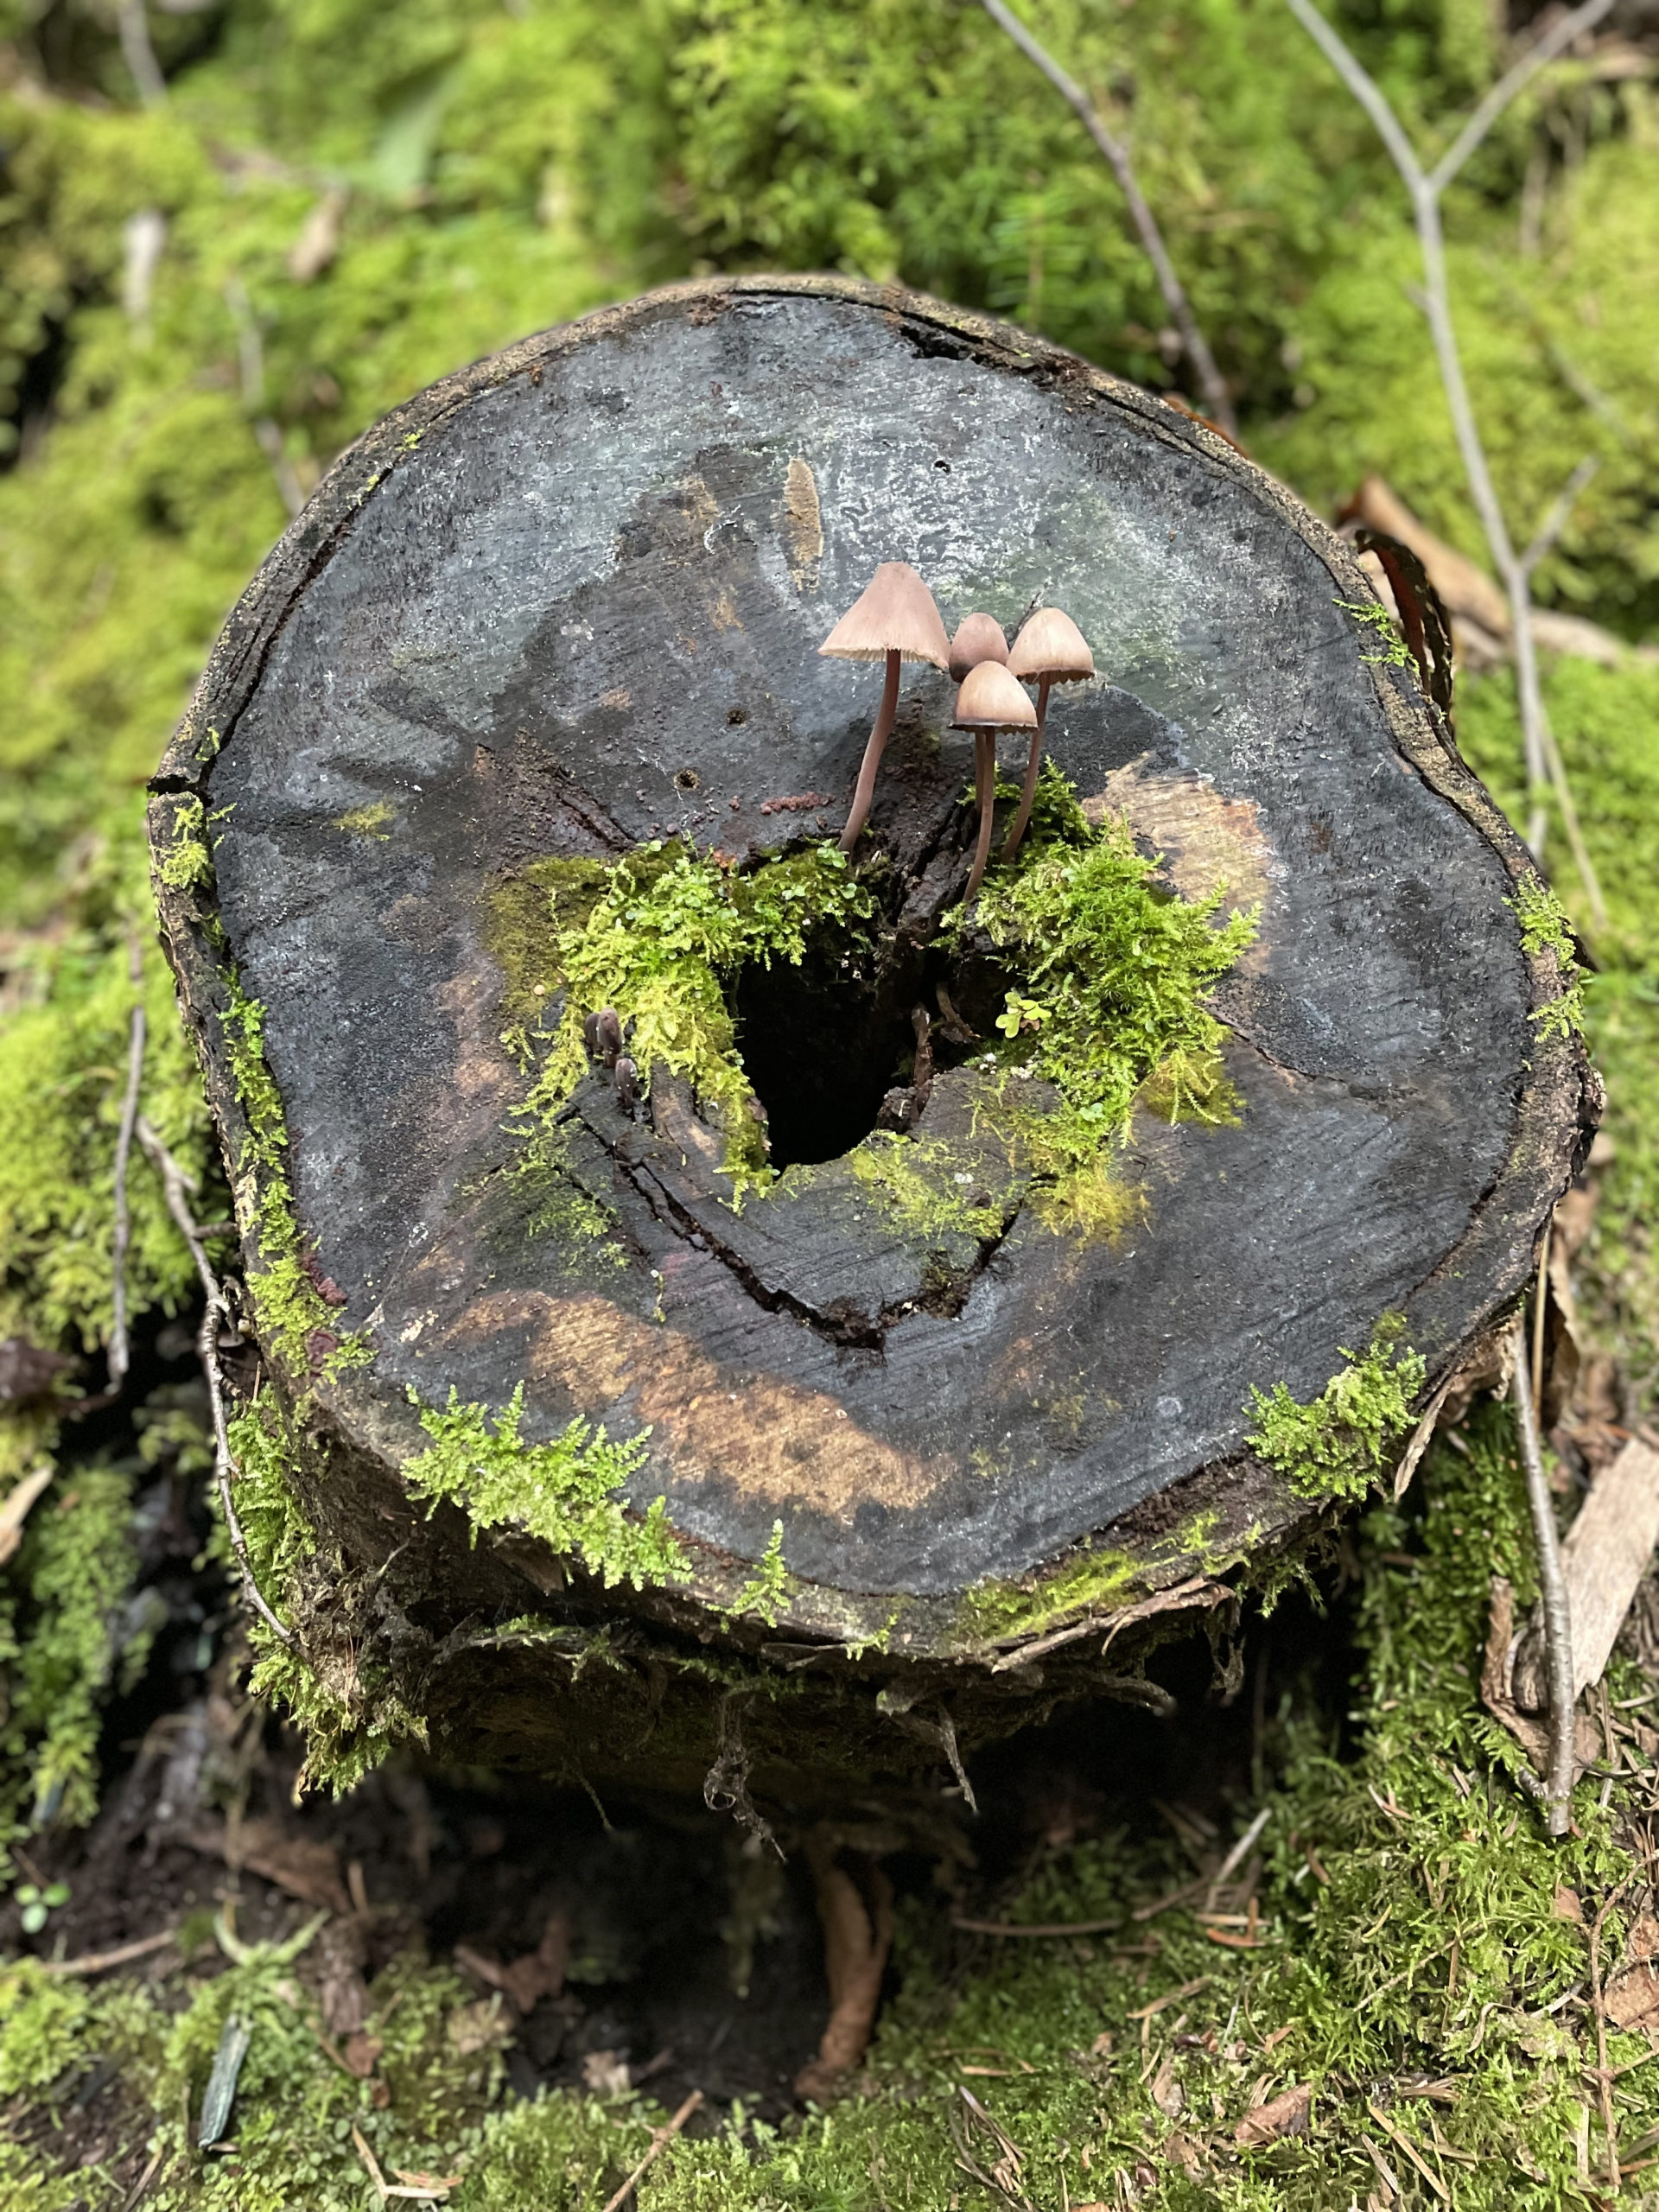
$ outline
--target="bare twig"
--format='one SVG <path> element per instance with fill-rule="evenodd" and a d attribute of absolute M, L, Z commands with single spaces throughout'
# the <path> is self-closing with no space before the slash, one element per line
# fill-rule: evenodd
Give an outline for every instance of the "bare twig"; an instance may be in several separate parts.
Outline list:
<path fill-rule="evenodd" d="M 1543 1465 L 1531 1383 L 1524 1317 L 1516 1321 L 1512 1390 L 1516 1408 L 1521 1453 L 1535 1535 L 1544 1614 L 1550 1720 L 1549 1770 L 1545 1782 L 1548 1833 L 1556 1837 L 1568 1833 L 1573 1764 L 1573 1664 L 1571 1609 L 1552 1501 Z"/>
<path fill-rule="evenodd" d="M 1521 557 L 1521 566 L 1529 579 L 1556 543 L 1578 499 L 1601 466 L 1599 458 L 1591 454 L 1581 460 L 1546 513 L 1535 536 Z"/>
<path fill-rule="evenodd" d="M 1421 300 L 1430 329 L 1448 407 L 1471 493 L 1510 604 L 1530 809 L 1526 838 L 1535 855 L 1542 850 L 1545 823 L 1541 799 L 1547 783 L 1554 785 L 1566 830 L 1597 927 L 1605 927 L 1606 911 L 1598 880 L 1585 851 L 1560 754 L 1547 723 L 1538 673 L 1528 569 L 1516 554 L 1494 485 L 1466 384 L 1452 312 L 1440 206 L 1441 196 L 1514 96 L 1538 70 L 1608 14 L 1614 0 L 1589 0 L 1557 21 L 1493 86 L 1433 172 L 1425 170 L 1386 97 L 1311 0 L 1287 0 L 1286 3 L 1319 47 L 1374 124 L 1409 193 L 1423 264 L 1425 285 Z"/>
<path fill-rule="evenodd" d="M 127 1082 L 117 1139 L 114 1166 L 114 1220 L 112 1239 L 112 1323 L 107 1358 L 108 1372 L 107 1396 L 114 1397 L 124 1384 L 130 1363 L 126 1265 L 130 1234 L 128 1179 L 130 1149 L 137 1113 L 146 1040 L 146 1018 L 142 999 L 136 997 L 130 1016 Z M 136 938 L 130 946 L 130 973 L 136 994 L 142 988 L 142 957 Z"/>
<path fill-rule="evenodd" d="M 178 1930 L 172 1929 L 102 1952 L 83 1955 L 73 1958 L 41 1961 L 41 1972 L 52 1976 L 93 1975 L 156 1953 L 176 1942 Z"/>
<path fill-rule="evenodd" d="M 239 380 L 243 408 L 250 419 L 255 438 L 271 468 L 277 490 L 291 518 L 297 516 L 305 504 L 305 494 L 287 452 L 281 429 L 265 407 L 266 385 L 263 340 L 245 286 L 234 278 L 226 288 L 225 297 L 237 331 Z"/>
<path fill-rule="evenodd" d="M 1166 309 L 1173 321 L 1203 392 L 1206 410 L 1230 438 L 1236 438 L 1237 425 L 1230 395 L 1170 257 L 1157 222 L 1140 188 L 1127 146 L 1108 128 L 1083 88 L 1065 72 L 1002 0 L 980 0 L 988 13 L 1071 106 L 1115 175 L 1145 251 L 1152 264 Z"/>
<path fill-rule="evenodd" d="M 951 1926 L 963 1931 L 1003 1938 L 1055 1938 L 1085 1936 L 1116 1930 L 1123 1925 L 1121 1914 L 1110 1917 L 1070 1923 L 1017 1923 L 996 1922 L 961 1916 L 952 1916 Z"/>
<path fill-rule="evenodd" d="M 703 2101 L 703 2092 L 694 2088 L 666 2123 L 654 2130 L 646 2152 L 625 2181 L 607 2202 L 603 2212 L 617 2212 L 644 2175 L 669 2142 L 677 2135 Z"/>
<path fill-rule="evenodd" d="M 123 54 L 143 105 L 151 107 L 166 102 L 167 85 L 155 54 L 149 31 L 144 0 L 118 0 L 118 29 Z"/>
<path fill-rule="evenodd" d="M 194 1183 L 166 1147 L 147 1120 L 140 1115 L 136 1127 L 139 1141 L 161 1175 L 168 1211 L 188 1247 L 203 1287 L 207 1306 L 196 1347 L 207 1386 L 213 1427 L 215 1478 L 229 1538 L 239 1565 L 248 1600 L 283 1644 L 291 1649 L 296 1643 L 292 1633 L 277 1618 L 259 1590 L 232 1492 L 238 1471 L 229 1443 L 222 1375 L 219 1357 L 218 1332 L 221 1319 L 234 1329 L 234 1319 L 220 1283 L 208 1261 L 185 1195 Z"/>
<path fill-rule="evenodd" d="M 1533 1336 L 1531 1352 L 1531 1382 L 1533 1404 L 1541 1413 L 1543 1402 L 1543 1368 L 1545 1329 L 1548 1294 L 1548 1264 L 1554 1219 L 1545 1224 L 1541 1243 L 1540 1255 L 1535 1288 Z"/>

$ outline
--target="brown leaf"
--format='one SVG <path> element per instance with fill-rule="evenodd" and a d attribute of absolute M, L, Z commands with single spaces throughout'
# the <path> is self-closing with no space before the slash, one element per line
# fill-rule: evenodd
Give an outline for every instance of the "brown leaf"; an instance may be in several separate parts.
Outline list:
<path fill-rule="evenodd" d="M 1311 2087 L 1300 2084 L 1285 2091 L 1248 2113 L 1236 2126 L 1233 2137 L 1239 2145 L 1257 2145 L 1310 2132 Z"/>
<path fill-rule="evenodd" d="M 23 1526 L 28 1514 L 56 1471 L 54 1465 L 49 1461 L 21 1478 L 0 1504 L 0 1565 L 10 1560 L 21 1545 Z"/>
<path fill-rule="evenodd" d="M 1607 2018 L 1613 2026 L 1628 2031 L 1642 2030 L 1652 2036 L 1659 2033 L 1659 1972 L 1651 1961 L 1643 1960 L 1619 1975 L 1607 1988 L 1603 2000 Z"/>
<path fill-rule="evenodd" d="M 527 2017 L 543 1996 L 556 1995 L 562 1988 L 569 1947 L 569 1926 L 563 1913 L 550 1914 L 537 1949 L 505 1966 L 466 1943 L 456 1944 L 454 1955 L 458 1964 L 474 1977 L 505 1994 L 519 2015 Z"/>
<path fill-rule="evenodd" d="M 1176 2076 L 1173 2052 L 1166 2056 L 1153 2082 L 1150 2093 L 1155 2105 L 1171 2120 L 1179 2117 L 1185 2106 L 1184 2090 Z"/>
<path fill-rule="evenodd" d="M 1558 1885 L 1554 1891 L 1552 1908 L 1554 1917 L 1582 1926 L 1585 1923 L 1581 1901 L 1577 1892 L 1566 1885 Z"/>
<path fill-rule="evenodd" d="M 359 2080 L 369 2080 L 384 2048 L 383 2039 L 359 2030 L 347 2036 L 342 2046 L 342 2054 L 346 2069 Z"/>
<path fill-rule="evenodd" d="M 261 1818 L 241 1822 L 233 1831 L 222 1822 L 203 1822 L 187 1832 L 183 1839 L 191 1847 L 220 1859 L 234 1868 L 245 1867 L 303 1901 L 344 1916 L 353 1910 L 334 1845 L 308 1836 L 274 1820 Z"/>

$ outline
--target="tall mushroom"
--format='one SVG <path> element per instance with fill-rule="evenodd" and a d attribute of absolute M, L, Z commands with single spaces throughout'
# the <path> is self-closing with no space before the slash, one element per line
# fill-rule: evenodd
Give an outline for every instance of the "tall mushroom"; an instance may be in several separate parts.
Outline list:
<path fill-rule="evenodd" d="M 895 716 L 901 662 L 926 662 L 944 671 L 948 668 L 950 647 L 944 625 L 931 592 L 915 570 L 905 563 L 886 563 L 879 566 L 872 581 L 819 649 L 821 655 L 862 661 L 886 660 L 886 677 L 882 702 L 862 759 L 849 816 L 839 842 L 843 852 L 851 850 L 869 814 L 879 764 Z"/>
<path fill-rule="evenodd" d="M 1058 608 L 1047 607 L 1037 609 L 1020 628 L 1008 658 L 1008 669 L 1016 678 L 1039 683 L 1039 697 L 1020 804 L 1000 856 L 1007 862 L 1017 850 L 1030 817 L 1039 771 L 1049 693 L 1052 683 L 1081 681 L 1093 677 L 1096 672 L 1090 648 L 1071 619 Z"/>
<path fill-rule="evenodd" d="M 974 897 L 984 874 L 989 851 L 993 820 L 996 734 L 1002 730 L 1031 729 L 1035 745 L 1038 717 L 1029 698 L 1007 668 L 994 658 L 977 663 L 961 683 L 952 726 L 974 732 L 976 739 L 976 784 L 979 810 L 979 830 L 975 860 L 964 896 L 964 904 Z"/>

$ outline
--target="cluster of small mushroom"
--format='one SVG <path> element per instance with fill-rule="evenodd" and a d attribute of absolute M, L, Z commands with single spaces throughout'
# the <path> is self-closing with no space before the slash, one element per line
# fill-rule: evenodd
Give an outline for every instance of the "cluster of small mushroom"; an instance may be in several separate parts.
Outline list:
<path fill-rule="evenodd" d="M 896 714 L 901 663 L 925 661 L 949 672 L 960 686 L 951 726 L 974 734 L 979 824 L 975 860 L 964 897 L 971 900 L 985 872 L 992 836 L 996 736 L 1005 731 L 1029 732 L 1029 750 L 1020 804 L 1001 851 L 1004 861 L 1014 856 L 1028 823 L 1038 778 L 1049 694 L 1052 684 L 1090 678 L 1096 673 L 1090 648 L 1071 618 L 1057 607 L 1037 608 L 1020 626 L 1011 649 L 1001 626 L 986 613 L 969 613 L 950 639 L 932 594 L 918 573 L 906 563 L 886 563 L 819 649 L 824 656 L 887 663 L 883 700 L 861 763 L 851 810 L 840 841 L 842 850 L 850 852 L 869 814 L 879 764 Z M 1021 686 L 1022 681 L 1039 686 L 1035 708 Z"/>
<path fill-rule="evenodd" d="M 583 1024 L 583 1039 L 589 1061 L 601 1065 L 612 1078 L 620 1106 L 632 1116 L 637 1099 L 639 1075 L 635 1062 L 624 1049 L 625 1039 L 620 1018 L 613 1007 L 587 1014 Z"/>

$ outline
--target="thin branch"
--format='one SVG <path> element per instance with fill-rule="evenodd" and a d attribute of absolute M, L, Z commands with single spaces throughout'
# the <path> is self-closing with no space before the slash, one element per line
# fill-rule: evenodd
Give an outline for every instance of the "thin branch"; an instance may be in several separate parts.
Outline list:
<path fill-rule="evenodd" d="M 1570 1599 L 1563 1569 L 1552 1498 L 1543 1465 L 1529 1368 L 1524 1315 L 1514 1325 L 1512 1391 L 1516 1409 L 1521 1454 L 1534 1529 L 1544 1615 L 1550 1723 L 1550 1757 L 1545 1791 L 1549 1834 L 1559 1837 L 1568 1834 L 1574 1760 L 1573 1719 L 1573 1662 Z"/>
<path fill-rule="evenodd" d="M 1600 468 L 1599 458 L 1589 454 L 1580 461 L 1546 513 L 1535 537 L 1521 557 L 1521 567 L 1529 579 L 1557 542 L 1580 495 Z"/>
<path fill-rule="evenodd" d="M 137 1114 L 146 1040 L 146 1014 L 141 998 L 135 1000 L 130 1016 L 127 1082 L 118 1133 L 114 1162 L 114 1216 L 111 1249 L 112 1282 L 112 1324 L 107 1357 L 107 1396 L 113 1398 L 123 1387 L 130 1364 L 130 1343 L 126 1268 L 130 1235 L 128 1175 L 131 1146 Z M 142 988 L 142 956 L 136 938 L 130 946 L 129 971 L 136 992 Z"/>
<path fill-rule="evenodd" d="M 1236 438 L 1237 425 L 1230 395 L 1170 257 L 1157 221 L 1140 189 L 1127 146 L 1106 125 L 1083 88 L 1066 73 L 1002 0 L 980 0 L 986 11 L 1072 107 L 1115 175 L 1144 249 L 1151 261 L 1166 309 L 1175 325 L 1204 396 L 1206 410 L 1230 438 Z"/>
<path fill-rule="evenodd" d="M 246 289 L 238 279 L 233 279 L 226 286 L 225 297 L 236 328 L 241 399 L 257 444 L 270 467 L 278 493 L 291 519 L 304 507 L 305 495 L 286 450 L 281 428 L 265 409 L 266 379 L 262 334 Z"/>
<path fill-rule="evenodd" d="M 1580 35 L 1589 31 L 1610 12 L 1615 0 L 1586 0 L 1586 3 L 1560 18 L 1534 43 L 1489 90 L 1450 149 L 1429 175 L 1428 183 L 1438 193 L 1443 191 L 1466 163 L 1497 118 L 1537 72 L 1556 58 Z"/>
<path fill-rule="evenodd" d="M 208 1389 L 214 1437 L 214 1472 L 228 1535 L 240 1567 L 248 1600 L 276 1636 L 289 1649 L 296 1648 L 293 1634 L 277 1618 L 259 1590 L 232 1496 L 232 1484 L 238 1472 L 229 1443 L 222 1373 L 219 1359 L 218 1331 L 221 1319 L 234 1327 L 234 1319 L 223 1289 L 207 1259 L 186 1196 L 194 1181 L 172 1155 L 147 1120 L 140 1115 L 137 1125 L 137 1139 L 162 1177 L 168 1210 L 189 1249 L 203 1287 L 207 1306 L 196 1347 Z"/>
<path fill-rule="evenodd" d="M 149 35 L 144 0 L 118 0 L 118 29 L 123 54 L 143 105 L 152 107 L 165 103 L 168 94 L 167 83 L 156 59 Z"/>
<path fill-rule="evenodd" d="M 703 2093 L 699 2089 L 694 2089 L 667 2122 L 653 2130 L 649 2148 L 626 2180 L 607 2202 L 603 2212 L 617 2212 L 669 2141 L 676 2136 L 703 2101 Z"/>
<path fill-rule="evenodd" d="M 1493 88 L 1433 173 L 1426 173 L 1387 98 L 1311 0 L 1286 0 L 1293 13 L 1314 40 L 1376 127 L 1409 192 L 1424 270 L 1423 309 L 1428 321 L 1449 412 L 1474 504 L 1510 604 L 1529 802 L 1527 840 L 1535 855 L 1541 853 L 1546 828 L 1541 798 L 1547 783 L 1553 785 L 1596 926 L 1606 926 L 1605 904 L 1583 842 L 1559 752 L 1548 730 L 1538 673 L 1529 574 L 1516 552 L 1491 476 L 1465 378 L 1452 312 L 1440 201 L 1445 185 L 1469 157 L 1510 100 L 1537 68 L 1607 13 L 1614 0 L 1587 0 L 1535 43 Z"/>

